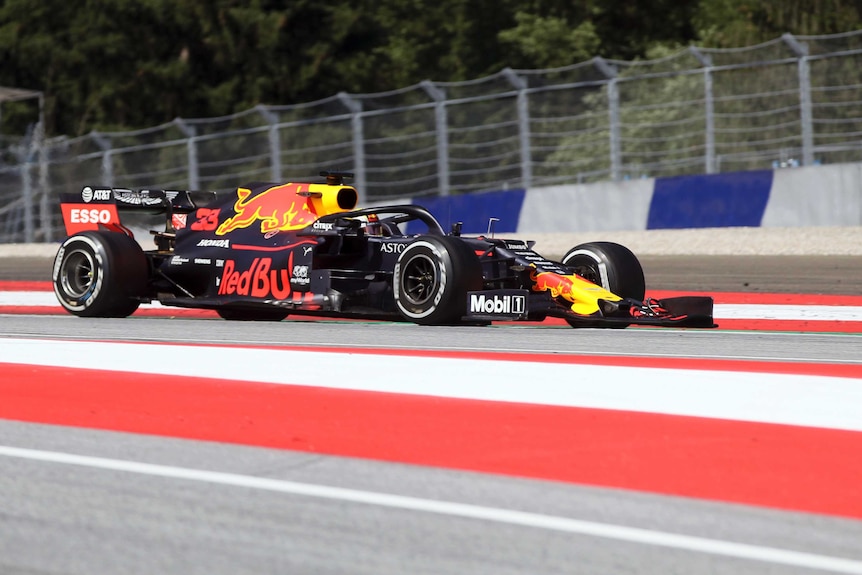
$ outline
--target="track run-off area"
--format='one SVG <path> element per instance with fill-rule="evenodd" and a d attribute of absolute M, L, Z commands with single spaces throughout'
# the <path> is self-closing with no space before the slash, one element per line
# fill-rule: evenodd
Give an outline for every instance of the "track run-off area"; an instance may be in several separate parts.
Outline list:
<path fill-rule="evenodd" d="M 536 557 L 521 549 L 522 566 L 487 541 L 456 559 L 409 554 L 386 565 L 304 557 L 303 562 L 251 562 L 239 566 L 290 567 L 292 572 L 477 572 L 686 572 L 862 572 L 862 353 L 862 296 L 743 293 L 714 293 L 717 329 L 574 330 L 561 322 L 502 323 L 487 327 L 427 328 L 410 324 L 292 318 L 276 323 L 226 322 L 210 312 L 147 305 L 122 321 L 71 318 L 57 303 L 48 281 L 0 281 L 0 420 L 31 425 L 35 441 L 0 442 L 0 462 L 51 465 L 294 496 L 584 537 L 582 544 L 513 535 L 517 545 L 544 546 Z M 392 465 L 411 478 L 396 488 L 348 475 L 322 484 L 294 471 L 281 475 L 211 464 L 188 454 L 145 459 L 146 450 L 61 448 L 50 426 L 87 433 L 87 441 L 190 441 L 204 449 L 264 448 L 269 457 L 335 457 L 354 465 Z M 621 497 L 649 505 L 632 515 L 577 513 L 566 506 L 580 500 Z M 481 494 L 489 481 L 522 481 L 535 498 L 529 505 Z M 476 481 L 471 497 L 431 488 L 425 472 L 460 482 L 465 473 Z M 555 553 L 588 555 L 595 562 L 577 568 Z M 667 564 L 649 551 L 678 553 Z M 591 547 L 596 539 L 630 547 Z M 756 535 L 740 525 L 771 525 Z M 377 476 L 378 467 L 364 468 L 356 477 Z M 679 294 L 657 290 L 646 295 L 659 298 Z M 18 568 L 46 565 L 22 560 Z M 540 504 L 544 492 L 553 506 Z"/>

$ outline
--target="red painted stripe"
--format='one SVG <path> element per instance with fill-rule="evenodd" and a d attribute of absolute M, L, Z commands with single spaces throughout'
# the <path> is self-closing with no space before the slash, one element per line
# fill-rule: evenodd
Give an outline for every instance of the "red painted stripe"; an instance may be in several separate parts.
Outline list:
<path fill-rule="evenodd" d="M 317 241 L 313 239 L 309 239 L 307 240 L 303 240 L 289 245 L 277 246 L 267 246 L 245 245 L 234 243 L 231 247 L 236 250 L 255 251 L 271 252 L 284 251 L 295 248 L 297 246 L 306 244 L 313 245 L 317 245 Z"/>
<path fill-rule="evenodd" d="M 691 292 L 657 290 L 648 292 L 646 296 L 658 299 L 681 296 L 712 296 L 717 304 L 808 305 L 858 306 L 862 306 L 862 295 L 809 294 L 771 293 L 749 292 Z"/>
<path fill-rule="evenodd" d="M 16 305 L 12 306 L 0 306 L 0 313 L 6 314 L 33 315 L 57 315 L 65 313 L 59 305 L 55 306 L 31 306 Z"/>
<path fill-rule="evenodd" d="M 4 364 L 0 393 L 0 418 L 243 444 L 555 480 L 862 518 L 862 458 L 850 456 L 862 452 L 862 433 L 811 428 L 616 411 L 502 403 L 189 378 Z"/>
<path fill-rule="evenodd" d="M 798 332 L 807 333 L 862 333 L 862 321 L 810 320 L 781 320 L 759 319 L 720 319 L 715 322 L 719 324 L 718 330 L 743 330 L 766 331 Z"/>
<path fill-rule="evenodd" d="M 23 281 L 15 280 L 13 281 L 0 281 L 0 291 L 31 291 L 48 292 L 53 291 L 52 283 L 49 281 Z"/>

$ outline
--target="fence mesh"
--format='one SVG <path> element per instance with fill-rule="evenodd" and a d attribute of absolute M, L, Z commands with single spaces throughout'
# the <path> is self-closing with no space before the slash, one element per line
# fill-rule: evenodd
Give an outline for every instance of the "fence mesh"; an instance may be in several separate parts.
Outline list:
<path fill-rule="evenodd" d="M 263 106 L 221 118 L 183 119 L 140 131 L 89 134 L 78 138 L 42 138 L 38 126 L 25 138 L 2 138 L 0 160 L 0 242 L 55 241 L 63 235 L 56 196 L 92 184 L 145 188 L 226 190 L 251 181 L 285 181 L 314 178 L 321 169 L 352 170 L 364 203 L 557 184 L 763 169 L 789 166 L 862 161 L 862 31 L 826 36 L 785 36 L 759 45 L 735 49 L 688 48 L 660 59 L 627 62 L 596 59 L 552 70 L 507 70 L 471 82 L 443 83 L 426 82 L 391 92 L 368 94 L 338 94 L 324 100 L 291 106 Z"/>

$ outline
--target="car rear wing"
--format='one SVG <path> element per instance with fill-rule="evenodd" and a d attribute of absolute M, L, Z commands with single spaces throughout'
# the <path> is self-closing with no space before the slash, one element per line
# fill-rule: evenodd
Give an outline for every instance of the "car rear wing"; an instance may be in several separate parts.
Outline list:
<path fill-rule="evenodd" d="M 207 205 L 216 198 L 215 192 L 206 192 L 178 190 L 143 189 L 137 190 L 99 186 L 84 186 L 81 192 L 76 194 L 61 194 L 60 199 L 61 210 L 67 234 L 72 235 L 81 231 L 105 229 L 126 233 L 130 233 L 121 223 L 120 212 L 126 211 L 153 214 L 165 214 L 167 229 L 183 226 L 176 226 L 188 214 L 203 206 Z"/>

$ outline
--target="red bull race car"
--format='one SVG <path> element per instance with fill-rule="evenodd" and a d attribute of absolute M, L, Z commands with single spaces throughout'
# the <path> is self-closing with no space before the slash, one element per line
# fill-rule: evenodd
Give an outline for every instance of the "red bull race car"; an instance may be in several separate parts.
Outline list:
<path fill-rule="evenodd" d="M 429 211 L 417 205 L 396 205 L 357 209 L 358 191 L 343 181 L 350 173 L 322 172 L 325 183 L 251 183 L 228 194 L 162 190 L 137 190 L 92 186 L 61 198 L 61 208 L 68 235 L 56 254 L 52 274 L 54 290 L 61 305 L 72 314 L 85 317 L 126 317 L 143 303 L 157 301 L 166 306 L 210 309 L 226 320 L 281 320 L 292 314 L 402 320 L 428 325 L 487 324 L 493 321 L 541 321 L 548 317 L 562 318 L 574 327 L 625 327 L 631 325 L 714 327 L 711 297 L 681 297 L 645 300 L 644 274 L 636 256 L 624 246 L 604 241 L 574 246 L 560 261 L 551 261 L 533 250 L 534 243 L 485 235 L 465 237 L 456 223 L 447 233 Z M 421 233 L 406 233 L 418 226 Z"/>

